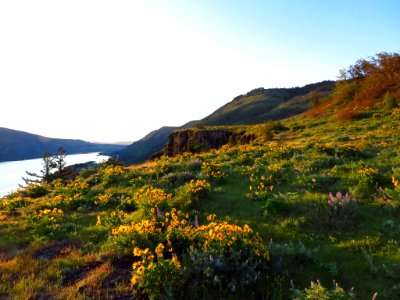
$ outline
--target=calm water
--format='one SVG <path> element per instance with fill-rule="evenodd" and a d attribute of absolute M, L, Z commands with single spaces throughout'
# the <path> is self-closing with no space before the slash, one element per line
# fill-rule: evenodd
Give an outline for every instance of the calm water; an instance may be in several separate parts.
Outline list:
<path fill-rule="evenodd" d="M 19 187 L 18 184 L 25 184 L 21 177 L 26 177 L 25 171 L 27 171 L 40 174 L 40 170 L 42 169 L 42 158 L 38 159 L 33 159 L 20 161 L 2 162 L 0 164 L 0 197 L 1 197 L 12 191 L 17 189 Z M 87 154 L 83 154 L 67 155 L 66 158 L 67 165 L 70 165 L 80 163 L 84 163 L 90 161 L 101 162 L 109 158 L 106 156 L 101 156 L 96 153 L 89 153 Z"/>

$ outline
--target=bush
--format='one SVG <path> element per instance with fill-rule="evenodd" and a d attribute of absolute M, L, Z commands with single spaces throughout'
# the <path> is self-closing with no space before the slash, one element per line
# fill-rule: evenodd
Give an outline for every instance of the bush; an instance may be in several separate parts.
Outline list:
<path fill-rule="evenodd" d="M 282 125 L 280 123 L 272 121 L 267 121 L 262 125 L 261 130 L 264 140 L 265 141 L 272 140 L 274 136 L 274 130 L 281 129 Z"/>
<path fill-rule="evenodd" d="M 49 192 L 46 186 L 42 184 L 38 184 L 32 183 L 34 184 L 30 184 L 26 187 L 25 188 L 23 193 L 28 197 L 33 198 L 38 198 L 48 194 Z"/>
<path fill-rule="evenodd" d="M 397 101 L 393 95 L 390 92 L 386 92 L 386 93 L 383 99 L 384 106 L 387 111 L 391 111 L 392 109 L 397 107 Z"/>
<path fill-rule="evenodd" d="M 167 213 L 157 212 L 153 213 L 150 219 L 145 219 L 136 224 L 126 225 L 121 225 L 113 230 L 115 244 L 119 245 L 129 252 L 133 250 L 136 260 L 133 267 L 132 283 L 138 296 L 148 297 L 153 299 L 178 297 L 191 295 L 198 298 L 209 298 L 234 297 L 242 293 L 246 294 L 269 273 L 269 255 L 266 245 L 258 234 L 254 234 L 251 228 L 246 225 L 242 226 L 230 224 L 226 221 L 215 220 L 215 215 L 211 215 L 207 219 L 209 223 L 201 226 L 197 222 L 192 226 L 188 217 L 174 208 Z"/>
<path fill-rule="evenodd" d="M 273 216 L 278 215 L 287 214 L 291 211 L 291 207 L 292 208 L 290 204 L 283 195 L 279 194 L 280 195 L 274 195 L 274 197 L 267 199 L 263 207 L 264 211 L 265 216 Z"/>
<path fill-rule="evenodd" d="M 356 299 L 355 295 L 352 289 L 348 293 L 336 283 L 331 290 L 326 289 L 317 279 L 317 282 L 311 282 L 310 288 L 305 288 L 304 291 L 292 288 L 292 299 L 295 300 L 343 300 Z"/>

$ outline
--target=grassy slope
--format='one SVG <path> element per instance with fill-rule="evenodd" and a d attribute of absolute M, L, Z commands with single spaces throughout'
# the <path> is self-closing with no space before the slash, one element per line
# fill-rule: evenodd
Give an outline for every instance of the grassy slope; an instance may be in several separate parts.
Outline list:
<path fill-rule="evenodd" d="M 228 147 L 195 156 L 207 162 L 219 162 L 225 177 L 215 180 L 200 172 L 200 167 L 194 164 L 195 157 L 188 156 L 166 159 L 108 174 L 105 167 L 97 173 L 87 173 L 84 180 L 90 187 L 48 187 L 49 194 L 21 205 L 21 199 L 4 200 L 0 213 L 0 296 L 12 295 L 19 297 L 57 296 L 62 298 L 100 297 L 131 294 L 129 282 L 132 260 L 130 253 L 126 256 L 107 241 L 113 225 L 96 226 L 97 216 L 105 217 L 122 201 L 119 196 L 133 197 L 141 185 L 146 184 L 161 188 L 173 194 L 172 202 L 176 205 L 183 205 L 177 190 L 188 181 L 187 172 L 192 176 L 209 180 L 212 188 L 205 196 L 193 201 L 188 210 L 192 219 L 195 210 L 202 224 L 207 213 L 215 213 L 222 218 L 228 217 L 239 224 L 248 224 L 267 241 L 274 241 L 270 244 L 273 269 L 283 277 L 284 299 L 288 297 L 287 291 L 291 279 L 300 289 L 308 286 L 310 281 L 319 279 L 328 287 L 334 279 L 347 289 L 354 287 L 359 299 L 368 299 L 377 291 L 382 299 L 394 299 L 399 296 L 400 255 L 398 242 L 400 238 L 400 199 L 387 197 L 394 188 L 391 177 L 400 178 L 400 111 L 386 112 L 379 108 L 370 109 L 369 118 L 339 122 L 332 117 L 312 118 L 295 117 L 282 122 L 287 130 L 276 132 L 273 140 L 261 145 Z M 328 192 L 349 192 L 354 201 L 345 213 L 333 216 L 328 203 Z M 62 207 L 65 215 L 60 222 L 44 224 L 29 221 L 33 211 L 50 207 Z M 251 173 L 257 177 L 273 175 L 266 183 L 267 188 L 264 194 L 258 195 L 249 189 Z M 139 209 L 125 217 L 127 222 L 142 218 Z M 113 194 L 107 203 L 94 204 L 100 195 Z M 77 195 L 76 200 L 66 200 L 67 195 Z M 63 195 L 64 200 L 56 199 L 57 194 Z M 377 170 L 369 173 L 368 168 Z"/>
<path fill-rule="evenodd" d="M 331 93 L 335 84 L 333 81 L 323 81 L 323 82 L 307 85 L 303 87 L 293 88 L 267 89 L 257 89 L 237 97 L 200 121 L 208 125 L 219 125 L 256 124 L 268 120 L 283 119 L 304 112 L 312 106 L 312 98 L 309 93 L 315 91 L 321 99 Z M 140 140 L 115 153 L 121 160 L 128 164 L 135 164 L 143 162 L 149 159 L 152 154 L 159 152 L 168 141 L 168 137 L 171 132 L 180 128 L 187 128 L 195 125 L 196 121 L 192 121 L 180 127 L 163 127 L 150 133 Z"/>
<path fill-rule="evenodd" d="M 322 82 L 295 88 L 257 89 L 249 92 L 245 95 L 238 96 L 233 100 L 220 108 L 213 113 L 202 120 L 205 124 L 214 125 L 252 124 L 260 123 L 266 120 L 277 119 L 281 119 L 302 113 L 311 107 L 312 103 L 312 98 L 309 93 L 315 91 L 321 99 L 333 91 L 334 85 L 334 81 L 324 81 Z"/>

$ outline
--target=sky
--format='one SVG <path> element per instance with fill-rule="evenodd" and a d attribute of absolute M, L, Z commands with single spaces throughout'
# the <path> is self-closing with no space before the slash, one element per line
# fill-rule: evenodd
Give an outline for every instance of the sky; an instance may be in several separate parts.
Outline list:
<path fill-rule="evenodd" d="M 1 0 L 0 8 L 0 126 L 50 137 L 79 139 L 102 142 L 134 141 L 163 126 L 180 126 L 191 120 L 202 119 L 235 97 L 256 88 L 295 87 L 325 80 L 336 80 L 340 70 L 353 64 L 358 60 L 383 52 L 400 52 L 400 1 L 396 0 L 263 0 L 201 0 L 121 0 L 115 1 L 93 0 L 34 0 Z"/>

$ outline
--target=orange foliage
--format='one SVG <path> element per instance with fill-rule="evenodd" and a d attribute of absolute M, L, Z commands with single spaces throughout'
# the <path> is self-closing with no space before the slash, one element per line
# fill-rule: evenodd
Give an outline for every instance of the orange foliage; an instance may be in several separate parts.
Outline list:
<path fill-rule="evenodd" d="M 354 65 L 345 70 L 341 70 L 340 80 L 337 83 L 335 90 L 330 99 L 323 103 L 315 106 L 304 114 L 306 116 L 315 116 L 322 115 L 333 108 L 340 108 L 336 116 L 341 120 L 350 120 L 358 117 L 360 112 L 365 109 L 377 105 L 382 104 L 384 96 L 388 92 L 396 98 L 400 98 L 400 54 L 383 52 L 367 59 L 358 60 Z"/>

